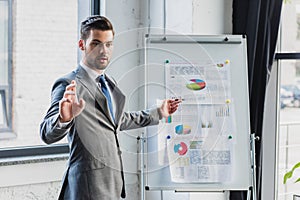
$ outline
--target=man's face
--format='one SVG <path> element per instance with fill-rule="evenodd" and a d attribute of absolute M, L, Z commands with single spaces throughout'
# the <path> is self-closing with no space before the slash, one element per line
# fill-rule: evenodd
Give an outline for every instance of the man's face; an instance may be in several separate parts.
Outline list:
<path fill-rule="evenodd" d="M 81 40 L 79 41 L 79 45 L 80 49 L 84 51 L 83 58 L 83 63 L 89 67 L 99 72 L 101 72 L 106 68 L 110 61 L 113 49 L 113 34 L 111 30 L 104 31 L 93 29 L 95 30 L 90 30 L 90 34 L 86 41 Z"/>

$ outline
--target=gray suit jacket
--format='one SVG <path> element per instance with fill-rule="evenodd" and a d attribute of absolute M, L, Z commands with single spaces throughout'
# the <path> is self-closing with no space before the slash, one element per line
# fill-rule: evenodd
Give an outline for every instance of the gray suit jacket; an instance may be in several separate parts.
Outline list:
<path fill-rule="evenodd" d="M 51 105 L 45 117 L 40 126 L 40 134 L 42 139 L 45 143 L 50 144 L 59 141 L 67 135 L 70 149 L 70 153 L 67 170 L 64 177 L 59 199 L 72 200 L 111 200 L 119 199 L 120 196 L 125 197 L 124 180 L 122 165 L 121 152 L 119 147 L 117 135 L 119 131 L 143 127 L 158 124 L 160 118 L 158 109 L 147 110 L 136 112 L 124 112 L 125 97 L 111 78 L 107 80 L 117 106 L 115 116 L 115 122 L 110 115 L 106 99 L 101 90 L 90 78 L 83 68 L 80 65 L 76 70 L 65 76 L 57 80 L 53 85 L 51 97 Z M 82 98 L 86 101 L 86 105 L 83 111 L 66 128 L 59 128 L 57 124 L 59 113 L 59 102 L 62 98 L 66 87 L 72 80 L 76 80 L 76 88 L 78 98 Z"/>

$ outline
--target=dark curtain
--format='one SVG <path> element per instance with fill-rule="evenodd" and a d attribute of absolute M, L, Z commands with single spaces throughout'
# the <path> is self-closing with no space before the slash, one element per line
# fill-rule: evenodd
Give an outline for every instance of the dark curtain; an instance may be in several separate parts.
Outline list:
<path fill-rule="evenodd" d="M 263 152 L 261 151 L 264 139 L 262 132 L 265 92 L 266 86 L 271 68 L 273 62 L 278 33 L 282 3 L 283 0 L 233 0 L 233 34 L 242 34 L 247 36 L 248 74 L 250 111 L 250 119 L 251 133 L 255 133 L 261 139 L 255 144 L 256 155 L 255 160 L 256 158 L 257 192 L 257 199 L 261 200 L 261 173 L 262 159 Z M 230 191 L 230 200 L 242 200 L 246 199 L 247 195 L 246 191 Z"/>

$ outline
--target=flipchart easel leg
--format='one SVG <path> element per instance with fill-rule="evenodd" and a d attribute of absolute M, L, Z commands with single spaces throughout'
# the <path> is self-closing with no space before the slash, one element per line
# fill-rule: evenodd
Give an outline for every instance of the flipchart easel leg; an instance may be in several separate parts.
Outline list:
<path fill-rule="evenodd" d="M 137 142 L 139 147 L 138 153 L 138 157 L 140 162 L 139 161 L 140 177 L 140 198 L 141 200 L 145 200 L 145 189 L 144 170 L 145 166 L 144 159 L 144 151 L 145 153 L 144 146 L 145 140 L 144 133 L 142 133 L 140 137 L 139 135 L 137 138 Z"/>
<path fill-rule="evenodd" d="M 255 154 L 256 156 L 255 147 L 255 141 L 260 139 L 259 138 L 258 136 L 255 136 L 255 133 L 252 133 L 250 136 L 250 140 L 251 156 L 252 172 L 252 200 L 257 200 L 256 182 L 256 165 Z M 247 199 L 248 199 L 250 195 L 249 194 Z"/>

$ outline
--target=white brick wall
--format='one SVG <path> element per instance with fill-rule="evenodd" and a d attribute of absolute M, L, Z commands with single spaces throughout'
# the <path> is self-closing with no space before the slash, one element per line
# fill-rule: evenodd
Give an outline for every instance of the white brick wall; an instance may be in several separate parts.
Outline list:
<path fill-rule="evenodd" d="M 51 182 L 47 183 L 38 184 L 30 185 L 24 185 L 16 187 L 8 187 L 0 188 L 0 199 L 3 200 L 57 200 L 60 188 L 60 182 Z"/>
<path fill-rule="evenodd" d="M 0 140 L 0 148 L 5 147 L 31 145 L 37 145 L 42 144 L 39 135 L 39 125 L 50 103 L 50 95 L 51 87 L 55 79 L 72 70 L 77 66 L 77 38 L 78 34 L 77 19 L 77 0 L 53 0 L 49 1 L 43 0 L 15 0 L 13 7 L 13 76 L 13 119 L 14 129 L 17 137 L 9 140 Z M 0 188 L 0 199 L 7 200 L 31 200 L 35 199 L 42 200 L 56 200 L 58 195 L 61 183 L 60 181 L 44 183 Z M 59 173 L 63 174 L 63 171 Z"/>
<path fill-rule="evenodd" d="M 77 19 L 77 0 L 54 0 L 50 1 L 42 0 L 15 0 L 13 7 L 14 12 L 13 39 L 13 103 L 14 107 L 13 122 L 14 128 L 17 138 L 10 140 L 0 141 L 0 147 L 42 144 L 39 135 L 39 125 L 49 105 L 51 87 L 55 79 L 76 68 L 77 62 L 77 38 L 78 34 Z"/>

